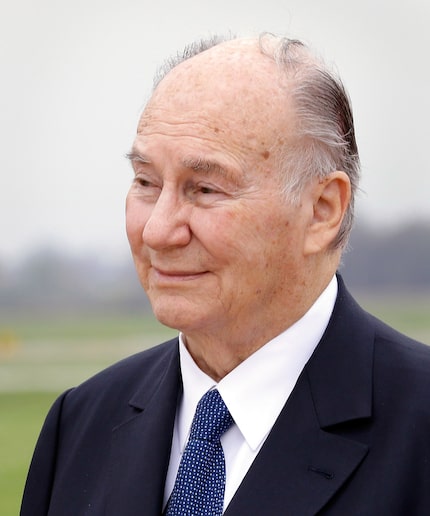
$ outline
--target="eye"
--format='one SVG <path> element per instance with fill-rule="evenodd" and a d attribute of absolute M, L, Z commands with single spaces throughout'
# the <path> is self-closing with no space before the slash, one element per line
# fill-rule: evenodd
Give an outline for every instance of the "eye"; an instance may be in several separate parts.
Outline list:
<path fill-rule="evenodd" d="M 134 178 L 133 179 L 133 184 L 137 186 L 137 187 L 148 188 L 159 188 L 157 181 L 153 178 L 145 174 L 136 174 Z"/>
<path fill-rule="evenodd" d="M 141 177 L 136 177 L 135 179 L 135 183 L 142 187 L 147 187 L 156 186 L 152 184 L 151 181 L 145 178 Z"/>
<path fill-rule="evenodd" d="M 197 205 L 204 206 L 211 206 L 217 204 L 221 200 L 225 198 L 226 194 L 219 186 L 210 183 L 202 182 L 189 182 L 185 187 L 185 193 L 187 198 L 191 201 Z"/>
<path fill-rule="evenodd" d="M 200 193 L 205 194 L 213 194 L 220 193 L 216 189 L 209 186 L 201 186 L 197 188 L 197 191 L 200 191 Z"/>
<path fill-rule="evenodd" d="M 137 174 L 133 179 L 132 187 L 131 191 L 136 195 L 143 199 L 151 202 L 156 200 L 160 194 L 161 188 L 154 179 L 146 175 L 142 174 Z"/>
<path fill-rule="evenodd" d="M 189 196 L 197 200 L 201 198 L 207 198 L 205 197 L 211 198 L 220 194 L 221 192 L 220 188 L 214 185 L 203 183 L 190 183 L 186 189 Z M 206 202 L 209 199 L 205 199 Z"/>

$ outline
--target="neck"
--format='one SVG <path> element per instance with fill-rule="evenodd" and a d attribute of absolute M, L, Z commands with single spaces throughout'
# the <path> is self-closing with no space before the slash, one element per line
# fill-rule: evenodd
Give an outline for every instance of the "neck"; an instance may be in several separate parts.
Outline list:
<path fill-rule="evenodd" d="M 260 347 L 251 336 L 247 342 L 243 337 L 239 342 L 220 337 L 198 335 L 184 336 L 184 342 L 190 354 L 193 358 L 199 368 L 218 383 L 223 378 L 245 360 Z"/>
<path fill-rule="evenodd" d="M 331 273 L 324 280 L 317 283 L 314 278 L 312 285 L 315 289 L 303 288 L 309 294 L 306 299 L 295 299 L 292 303 L 283 305 L 279 311 L 270 310 L 265 314 L 263 309 L 258 316 L 251 317 L 232 328 L 219 328 L 215 331 L 206 331 L 184 332 L 184 341 L 190 354 L 199 368 L 214 380 L 218 382 L 245 360 L 268 342 L 297 322 L 309 309 L 327 286 L 332 277 Z"/>

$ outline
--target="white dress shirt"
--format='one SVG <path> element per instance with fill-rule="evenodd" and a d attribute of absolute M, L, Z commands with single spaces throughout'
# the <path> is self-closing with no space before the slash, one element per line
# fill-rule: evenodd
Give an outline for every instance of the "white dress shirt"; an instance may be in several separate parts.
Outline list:
<path fill-rule="evenodd" d="M 209 390 L 217 387 L 235 422 L 221 438 L 226 464 L 226 484 L 224 502 L 224 508 L 228 505 L 262 446 L 293 389 L 299 376 L 320 340 L 328 324 L 337 295 L 337 281 L 335 276 L 320 296 L 304 316 L 292 326 L 260 348 L 227 375 L 218 383 L 199 369 L 189 353 L 180 334 L 180 361 L 183 386 L 183 395 L 178 405 L 174 429 L 170 461 L 165 485 L 164 502 L 165 507 L 172 492 L 181 457 L 188 440 L 191 425 L 197 405 L 201 397 Z"/>

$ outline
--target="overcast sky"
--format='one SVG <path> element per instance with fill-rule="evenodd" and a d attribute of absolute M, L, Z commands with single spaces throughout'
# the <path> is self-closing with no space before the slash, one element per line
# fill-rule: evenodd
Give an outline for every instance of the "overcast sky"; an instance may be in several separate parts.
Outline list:
<path fill-rule="evenodd" d="M 430 2 L 426 0 L 362 0 L 358 3 L 339 0 L 271 0 L 257 1 L 211 0 L 154 1 L 140 0 L 1 0 L 0 23 L 0 259 L 18 259 L 39 245 L 53 245 L 78 254 L 86 250 L 108 257 L 122 257 L 128 253 L 124 227 L 124 198 L 131 180 L 131 171 L 124 157 L 131 144 L 139 114 L 150 91 L 154 70 L 163 60 L 192 40 L 212 34 L 230 32 L 246 36 L 268 31 L 300 38 L 315 47 L 328 62 L 335 64 L 352 98 L 358 140 L 363 167 L 362 193 L 358 205 L 358 216 L 379 225 L 387 226 L 422 217 L 430 219 L 430 168 L 428 155 L 430 144 Z"/>

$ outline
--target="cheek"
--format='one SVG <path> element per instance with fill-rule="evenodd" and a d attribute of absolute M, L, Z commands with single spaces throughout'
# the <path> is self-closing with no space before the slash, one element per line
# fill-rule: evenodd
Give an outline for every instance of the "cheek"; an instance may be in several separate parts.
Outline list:
<path fill-rule="evenodd" d="M 242 243 L 242 236 L 246 229 L 242 223 L 241 219 L 236 213 L 232 213 L 226 210 L 214 211 L 210 212 L 197 212 L 190 221 L 190 227 L 192 232 L 208 254 L 218 262 L 230 262 L 241 247 Z"/>
<path fill-rule="evenodd" d="M 127 200 L 126 207 L 126 231 L 129 242 L 133 252 L 140 244 L 141 246 L 142 240 L 143 231 L 147 219 L 145 215 L 145 210 L 141 209 L 141 207 L 137 206 L 135 202 Z"/>
<path fill-rule="evenodd" d="M 240 274 L 251 267 L 254 268 L 259 266 L 261 256 L 264 252 L 270 238 L 265 221 L 259 220 L 255 213 L 248 210 L 226 211 L 212 213 L 207 218 L 200 213 L 192 230 L 200 243 L 218 267 L 228 266 L 229 270 L 236 274 Z"/>

